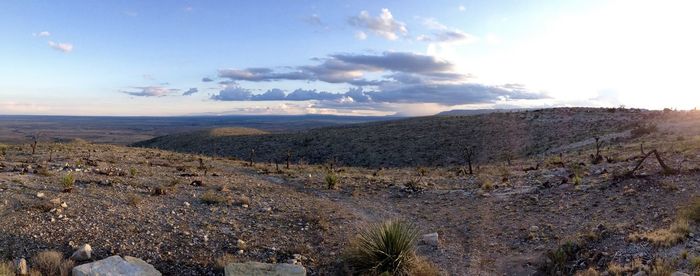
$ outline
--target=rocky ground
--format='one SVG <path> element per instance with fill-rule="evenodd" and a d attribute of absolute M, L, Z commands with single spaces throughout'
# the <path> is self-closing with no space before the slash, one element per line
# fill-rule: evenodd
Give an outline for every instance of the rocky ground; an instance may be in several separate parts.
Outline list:
<path fill-rule="evenodd" d="M 602 273 L 648 271 L 695 272 L 700 262 L 700 237 L 695 219 L 689 216 L 688 229 L 670 242 L 655 242 L 648 234 L 669 228 L 690 210 L 700 190 L 700 120 L 695 116 L 677 116 L 656 122 L 657 128 L 649 133 L 636 134 L 626 133 L 603 143 L 600 162 L 592 160 L 596 148 L 587 139 L 561 147 L 558 153 L 478 165 L 474 175 L 464 174 L 461 167 L 435 167 L 380 169 L 333 166 L 333 171 L 339 178 L 337 187 L 329 190 L 324 180 L 331 165 L 293 165 L 288 169 L 282 164 L 257 163 L 147 149 L 83 143 L 40 144 L 35 155 L 27 145 L 7 145 L 0 159 L 0 257 L 5 259 L 28 258 L 43 250 L 58 250 L 69 256 L 77 245 L 91 244 L 95 261 L 117 254 L 141 258 L 166 275 L 218 275 L 221 256 L 230 261 L 300 262 L 312 276 L 343 273 L 342 254 L 349 241 L 365 223 L 401 219 L 413 222 L 423 234 L 438 233 L 440 243 L 421 242 L 418 252 L 448 275 L 497 275 L 572 274 L 592 269 Z M 626 174 L 641 161 L 641 143 L 646 153 L 655 148 L 672 171 L 665 172 L 652 156 L 632 175 Z M 74 175 L 75 185 L 63 185 Z"/>

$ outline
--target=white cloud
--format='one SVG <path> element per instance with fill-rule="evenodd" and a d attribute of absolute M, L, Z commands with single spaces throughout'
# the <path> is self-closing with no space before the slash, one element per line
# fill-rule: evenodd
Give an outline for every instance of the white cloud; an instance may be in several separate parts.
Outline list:
<path fill-rule="evenodd" d="M 46 31 L 41 31 L 43 32 L 35 33 L 31 34 L 36 37 L 47 37 L 51 35 L 50 32 Z"/>
<path fill-rule="evenodd" d="M 463 5 L 459 5 L 458 8 L 458 10 L 462 12 L 466 10 L 466 7 Z"/>
<path fill-rule="evenodd" d="M 164 87 L 158 86 L 150 86 L 146 87 L 132 87 L 132 89 L 136 89 L 136 91 L 119 91 L 129 95 L 143 97 L 160 97 L 165 96 L 174 92 L 181 91 L 178 89 L 169 89 Z"/>
<path fill-rule="evenodd" d="M 461 30 L 455 28 L 453 29 L 448 28 L 447 26 L 439 22 L 433 18 L 423 18 L 422 23 L 425 27 L 435 31 L 430 35 L 420 35 L 415 38 L 419 41 L 429 42 L 448 43 L 472 43 L 477 41 L 479 39 L 475 36 L 467 33 Z"/>
<path fill-rule="evenodd" d="M 69 43 L 63 43 L 59 42 L 49 41 L 48 44 L 50 47 L 54 49 L 62 52 L 67 53 L 71 52 L 73 49 L 73 44 Z"/>
<path fill-rule="evenodd" d="M 368 11 L 361 11 L 358 16 L 354 16 L 349 19 L 350 24 L 356 27 L 365 29 L 383 38 L 390 40 L 395 40 L 402 36 L 406 36 L 408 33 L 405 23 L 395 20 L 389 9 L 383 8 L 379 17 L 372 17 Z"/>
<path fill-rule="evenodd" d="M 367 35 L 366 33 L 362 31 L 359 31 L 355 33 L 355 38 L 359 40 L 365 40 L 367 39 Z"/>

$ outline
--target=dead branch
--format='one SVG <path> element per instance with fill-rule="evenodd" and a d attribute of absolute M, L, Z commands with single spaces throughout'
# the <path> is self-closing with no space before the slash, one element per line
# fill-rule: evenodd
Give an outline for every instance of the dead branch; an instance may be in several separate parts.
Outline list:
<path fill-rule="evenodd" d="M 638 170 L 646 159 L 653 154 L 662 168 L 664 174 L 673 174 L 678 173 L 678 170 L 673 169 L 667 166 L 660 155 L 656 149 L 655 149 L 651 151 L 650 151 L 640 159 L 636 166 L 632 170 L 627 173 L 628 176 L 632 176 L 636 170 Z"/>

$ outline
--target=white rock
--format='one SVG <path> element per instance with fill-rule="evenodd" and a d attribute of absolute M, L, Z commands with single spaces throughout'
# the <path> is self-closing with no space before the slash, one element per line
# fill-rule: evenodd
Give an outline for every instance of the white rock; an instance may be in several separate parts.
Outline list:
<path fill-rule="evenodd" d="M 426 234 L 422 236 L 422 241 L 426 244 L 437 247 L 439 246 L 439 237 L 438 233 L 435 232 L 433 233 Z"/>
<path fill-rule="evenodd" d="M 119 256 L 115 255 L 102 260 L 74 267 L 72 271 L 72 276 L 105 276 L 109 275 L 140 276 L 161 276 L 160 272 L 156 270 L 153 266 L 140 259 L 132 257 L 126 256 L 123 258 Z"/>
<path fill-rule="evenodd" d="M 286 276 L 306 276 L 306 270 L 303 266 L 290 264 L 271 264 L 255 262 L 248 262 L 246 263 L 234 263 L 228 264 L 225 268 L 225 276 L 267 275 Z"/>
<path fill-rule="evenodd" d="M 84 244 L 84 245 L 80 247 L 74 252 L 70 258 L 71 259 L 77 261 L 85 261 L 90 259 L 92 250 L 90 245 L 88 244 Z"/>
<path fill-rule="evenodd" d="M 67 208 L 68 207 L 67 203 L 63 202 L 63 204 L 62 202 L 60 206 L 63 208 Z"/>
<path fill-rule="evenodd" d="M 190 205 L 190 203 L 188 202 L 184 202 L 184 205 L 187 207 L 191 206 Z"/>
<path fill-rule="evenodd" d="M 45 196 L 46 195 L 42 192 L 38 192 L 36 195 L 36 197 L 40 198 L 44 198 Z"/>

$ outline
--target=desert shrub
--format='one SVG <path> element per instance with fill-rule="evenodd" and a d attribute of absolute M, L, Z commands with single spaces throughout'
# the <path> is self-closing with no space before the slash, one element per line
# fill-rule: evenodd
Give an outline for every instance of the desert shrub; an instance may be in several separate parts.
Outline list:
<path fill-rule="evenodd" d="M 481 177 L 480 179 L 481 185 L 481 189 L 485 191 L 489 191 L 493 189 L 494 187 L 493 181 L 486 177 Z"/>
<path fill-rule="evenodd" d="M 64 176 L 63 175 L 62 182 L 61 182 L 64 189 L 68 191 L 72 189 L 74 185 L 76 180 L 74 174 L 71 172 L 70 172 Z"/>
<path fill-rule="evenodd" d="M 131 177 L 135 177 L 138 173 L 138 171 L 135 167 L 131 167 L 129 170 L 129 174 Z"/>
<path fill-rule="evenodd" d="M 339 178 L 337 174 L 331 171 L 329 171 L 326 175 L 324 179 L 328 189 L 336 189 L 338 186 Z"/>
<path fill-rule="evenodd" d="M 346 253 L 346 258 L 349 265 L 358 272 L 362 273 L 379 274 L 388 273 L 391 275 L 409 275 L 416 266 L 417 258 L 415 254 L 415 246 L 418 235 L 416 228 L 411 224 L 400 221 L 387 221 L 387 222 L 371 225 L 361 230 L 356 238 L 350 245 Z"/>
<path fill-rule="evenodd" d="M 62 253 L 55 251 L 43 251 L 32 257 L 31 262 L 32 267 L 38 271 L 43 275 L 56 275 L 65 276 L 70 275 L 70 272 L 74 265 L 74 262 L 71 260 L 65 260 Z"/>
<path fill-rule="evenodd" d="M 3 144 L 0 144 L 0 155 L 5 156 L 7 153 L 8 146 Z"/>
<path fill-rule="evenodd" d="M 569 264 L 577 259 L 578 254 L 581 248 L 577 242 L 567 241 L 554 250 L 549 250 L 545 255 L 545 261 L 539 266 L 539 271 L 547 275 L 568 275 L 573 274 L 573 268 Z"/>
<path fill-rule="evenodd" d="M 212 190 L 209 190 L 204 193 L 201 197 L 201 201 L 206 204 L 218 204 L 223 203 L 227 200 L 225 196 L 221 195 L 216 192 Z"/>

